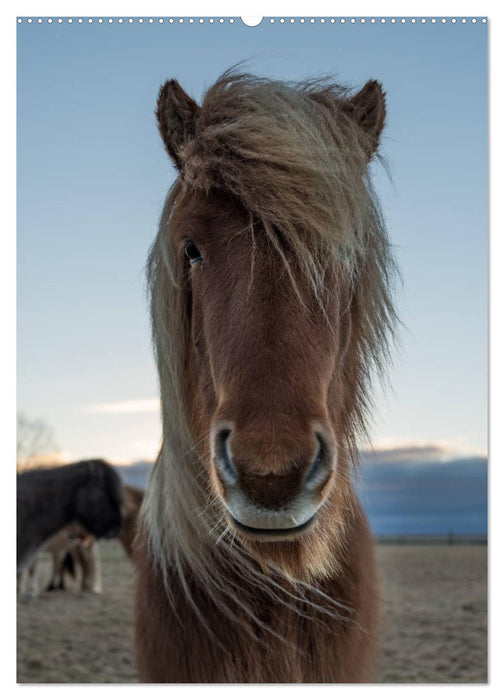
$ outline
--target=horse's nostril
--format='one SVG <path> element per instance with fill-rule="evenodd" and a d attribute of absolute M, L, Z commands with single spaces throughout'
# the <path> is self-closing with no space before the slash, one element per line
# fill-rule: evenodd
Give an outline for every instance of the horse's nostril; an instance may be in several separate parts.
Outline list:
<path fill-rule="evenodd" d="M 305 476 L 305 483 L 308 488 L 313 488 L 321 486 L 327 479 L 330 473 L 330 469 L 328 449 L 322 437 L 317 433 L 317 438 L 319 446 L 316 456 Z"/>
<path fill-rule="evenodd" d="M 222 429 L 217 432 L 214 439 L 214 453 L 216 465 L 222 478 L 227 484 L 234 484 L 237 480 L 238 476 L 235 468 L 229 448 L 229 444 L 228 440 L 231 433 L 231 429 Z"/>

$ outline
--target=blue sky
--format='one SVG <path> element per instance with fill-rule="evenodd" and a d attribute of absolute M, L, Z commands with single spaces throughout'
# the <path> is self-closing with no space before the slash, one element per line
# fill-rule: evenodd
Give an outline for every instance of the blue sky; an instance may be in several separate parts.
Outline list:
<path fill-rule="evenodd" d="M 405 283 L 397 301 L 404 328 L 386 394 L 379 391 L 372 437 L 377 446 L 437 444 L 452 452 L 485 454 L 487 417 L 487 113 L 486 26 L 482 24 L 286 25 L 264 23 L 250 29 L 237 20 L 234 25 L 202 24 L 18 25 L 18 408 L 33 417 L 45 419 L 54 429 L 57 443 L 68 458 L 98 455 L 114 460 L 152 459 L 160 437 L 156 375 L 151 351 L 143 269 L 149 245 L 154 237 L 164 197 L 175 175 L 157 134 L 153 113 L 158 88 L 165 79 L 175 76 L 197 100 L 224 68 L 245 59 L 251 71 L 279 78 L 298 79 L 309 75 L 332 74 L 342 82 L 358 87 L 371 77 L 381 80 L 387 93 L 389 116 L 381 150 L 390 162 L 393 185 L 380 167 L 373 170 Z"/>

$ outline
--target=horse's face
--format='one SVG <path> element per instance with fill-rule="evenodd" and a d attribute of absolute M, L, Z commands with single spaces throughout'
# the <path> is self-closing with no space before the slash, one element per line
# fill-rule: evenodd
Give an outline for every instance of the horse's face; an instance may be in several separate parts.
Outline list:
<path fill-rule="evenodd" d="M 324 299 L 318 300 L 301 273 L 290 250 L 278 239 L 284 259 L 259 225 L 251 232 L 249 214 L 219 194 L 206 196 L 186 191 L 173 211 L 171 226 L 175 248 L 183 261 L 190 322 L 188 357 L 188 388 L 194 432 L 202 454 L 206 454 L 206 464 L 214 491 L 223 504 L 230 526 L 247 539 L 272 540 L 295 539 L 315 523 L 319 509 L 334 487 L 337 459 L 335 428 L 337 412 L 332 400 L 338 379 L 337 369 L 348 342 L 349 330 L 348 314 L 340 314 L 348 305 L 348 291 L 335 274 L 327 276 Z M 285 268 L 285 259 L 290 263 L 291 277 Z"/>
<path fill-rule="evenodd" d="M 370 217 L 379 231 L 364 177 L 367 164 L 378 146 L 385 115 L 385 98 L 379 82 L 370 81 L 353 97 L 333 88 L 302 87 L 290 92 L 278 83 L 225 75 L 206 94 L 201 107 L 172 79 L 160 89 L 157 107 L 158 126 L 167 151 L 181 175 L 164 212 L 173 254 L 180 264 L 171 270 L 179 281 L 183 267 L 183 317 L 188 319 L 184 357 L 189 419 L 198 452 L 206 467 L 215 496 L 222 502 L 229 525 L 246 540 L 304 540 L 315 551 L 318 538 L 304 536 L 318 520 L 323 535 L 330 517 L 352 508 L 346 458 L 338 459 L 337 436 L 344 445 L 362 423 L 361 398 L 373 352 L 367 347 L 381 344 L 373 339 L 359 346 L 359 337 L 367 323 L 386 322 L 390 312 L 382 284 L 361 313 L 362 289 L 357 300 L 342 266 L 338 271 L 338 252 L 327 232 L 339 233 L 347 251 L 353 249 L 352 228 L 356 234 L 355 250 L 370 250 L 368 277 L 377 276 L 387 264 L 383 254 L 369 240 Z M 303 274 L 308 249 L 331 250 L 320 300 Z M 154 295 L 155 337 L 163 323 L 163 305 L 171 302 Z M 247 203 L 263 222 L 276 222 L 283 235 L 253 222 Z M 301 550 L 299 546 L 273 547 L 260 543 L 255 549 L 282 553 Z M 166 338 L 168 358 L 177 343 L 177 337 Z M 307 167 L 313 158 L 320 160 L 320 167 Z M 317 259 L 317 268 L 326 267 L 323 260 Z M 161 358 L 161 376 L 167 370 Z M 313 217 L 303 215 L 313 207 Z M 153 259 L 161 261 L 159 249 Z"/>

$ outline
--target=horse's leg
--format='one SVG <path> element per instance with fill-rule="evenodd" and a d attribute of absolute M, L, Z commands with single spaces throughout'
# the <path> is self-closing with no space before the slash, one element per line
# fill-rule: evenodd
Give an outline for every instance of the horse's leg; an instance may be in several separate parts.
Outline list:
<path fill-rule="evenodd" d="M 91 553 L 93 564 L 93 572 L 92 587 L 92 591 L 97 594 L 101 594 L 103 590 L 102 585 L 102 581 L 101 560 L 99 548 L 98 541 L 94 541 L 91 547 Z"/>
<path fill-rule="evenodd" d="M 38 597 L 39 590 L 38 587 L 38 558 L 37 556 L 28 570 L 29 575 L 28 582 L 28 589 L 27 593 L 30 598 L 34 598 Z"/>
<path fill-rule="evenodd" d="M 46 591 L 53 591 L 58 590 L 61 586 L 61 564 L 59 558 L 59 553 L 51 550 L 52 569 L 52 573 L 50 581 L 47 587 L 46 586 Z"/>
<path fill-rule="evenodd" d="M 78 549 L 81 557 L 83 573 L 82 589 L 97 594 L 102 594 L 102 586 L 101 565 L 98 542 L 95 540 L 88 546 L 80 545 Z"/>
<path fill-rule="evenodd" d="M 26 594 L 28 579 L 28 567 L 22 570 L 22 572 L 18 574 L 17 579 L 17 591 L 20 596 L 24 596 Z"/>

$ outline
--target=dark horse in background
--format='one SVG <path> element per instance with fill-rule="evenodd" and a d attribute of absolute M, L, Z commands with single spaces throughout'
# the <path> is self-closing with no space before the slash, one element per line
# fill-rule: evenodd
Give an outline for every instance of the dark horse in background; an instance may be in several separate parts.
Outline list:
<path fill-rule="evenodd" d="M 378 615 L 378 598 L 372 538 L 352 484 L 352 471 L 357 459 L 357 440 L 365 434 L 372 369 L 382 374 L 396 318 L 390 295 L 395 268 L 380 210 L 369 181 L 368 166 L 378 148 L 385 117 L 385 96 L 379 83 L 371 80 L 356 94 L 323 80 L 291 84 L 227 72 L 208 90 L 200 107 L 173 79 L 160 90 L 156 113 L 163 142 L 179 173 L 167 200 L 149 262 L 153 332 L 163 410 L 163 445 L 146 491 L 137 545 L 136 648 L 140 681 L 161 682 L 359 682 L 371 679 Z"/>
<path fill-rule="evenodd" d="M 17 475 L 17 569 L 19 573 L 32 563 L 38 551 L 47 540 L 67 525 L 75 523 L 97 538 L 109 538 L 118 537 L 122 524 L 123 494 L 121 480 L 111 465 L 100 459 L 93 459 L 49 469 L 36 469 L 23 472 Z"/>

